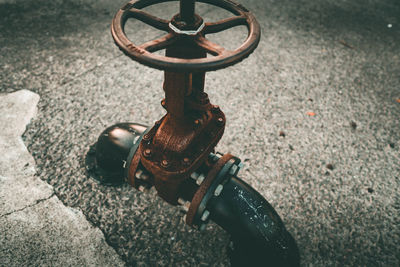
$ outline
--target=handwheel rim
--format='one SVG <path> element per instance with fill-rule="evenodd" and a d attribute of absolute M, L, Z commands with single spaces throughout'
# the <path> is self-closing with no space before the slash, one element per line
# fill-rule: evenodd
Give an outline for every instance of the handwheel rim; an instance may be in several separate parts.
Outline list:
<path fill-rule="evenodd" d="M 205 58 L 189 59 L 173 58 L 152 53 L 134 44 L 126 35 L 124 29 L 125 24 L 129 17 L 130 9 L 135 8 L 139 9 L 159 3 L 174 1 L 175 0 L 144 0 L 134 1 L 128 3 L 117 12 L 112 21 L 111 30 L 113 38 L 118 47 L 128 56 L 134 60 L 140 63 L 153 68 L 169 71 L 184 72 L 210 71 L 228 67 L 241 61 L 251 54 L 257 48 L 260 38 L 260 27 L 254 16 L 244 7 L 229 0 L 199 0 L 199 2 L 210 4 L 227 10 L 239 17 L 244 17 L 248 31 L 248 35 L 245 41 L 236 49 L 232 51 L 227 50 L 220 55 Z M 173 42 L 175 38 L 181 37 L 170 30 L 166 36 Z M 193 38 L 202 38 L 207 30 L 207 25 L 199 34 Z"/>

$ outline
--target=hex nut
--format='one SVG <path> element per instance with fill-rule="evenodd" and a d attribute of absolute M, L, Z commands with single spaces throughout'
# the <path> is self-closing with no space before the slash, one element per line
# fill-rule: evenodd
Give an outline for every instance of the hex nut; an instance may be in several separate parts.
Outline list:
<path fill-rule="evenodd" d="M 190 165 L 190 158 L 186 157 L 183 159 L 183 164 L 186 165 Z"/>
<path fill-rule="evenodd" d="M 147 173 L 143 172 L 141 173 L 139 178 L 142 180 L 148 180 L 149 179 L 149 175 Z"/>
<path fill-rule="evenodd" d="M 190 177 L 195 180 L 197 180 L 198 176 L 199 178 L 199 173 L 193 172 Z"/>
<path fill-rule="evenodd" d="M 187 201 L 183 204 L 183 206 L 182 207 L 185 212 L 187 212 L 188 211 L 191 204 L 191 202 Z"/>
<path fill-rule="evenodd" d="M 170 165 L 169 164 L 168 160 L 162 160 L 161 164 L 162 166 L 162 167 L 166 168 Z"/>
<path fill-rule="evenodd" d="M 152 152 L 151 149 L 145 149 L 145 151 L 143 153 L 145 157 L 150 157 Z"/>
<path fill-rule="evenodd" d="M 197 184 L 200 185 L 202 185 L 200 184 L 204 181 L 205 177 L 204 174 L 200 174 L 196 181 Z"/>
<path fill-rule="evenodd" d="M 150 135 L 149 134 L 145 134 L 143 137 L 144 142 L 145 141 L 149 141 L 150 139 Z"/>
<path fill-rule="evenodd" d="M 229 174 L 233 176 L 233 174 L 234 176 L 238 168 L 237 165 L 232 165 L 232 166 L 229 171 Z"/>
<path fill-rule="evenodd" d="M 142 176 L 143 171 L 139 169 L 139 170 L 136 171 L 135 176 L 137 179 L 141 179 L 141 174 Z"/>
<path fill-rule="evenodd" d="M 213 113 L 217 113 L 220 109 L 218 105 L 213 105 L 212 107 L 212 111 Z"/>
<path fill-rule="evenodd" d="M 199 127 L 201 124 L 201 120 L 197 119 L 193 121 L 195 122 L 194 123 L 195 127 Z"/>
<path fill-rule="evenodd" d="M 183 199 L 182 198 L 178 198 L 178 202 L 177 200 L 178 204 L 183 205 L 187 202 Z"/>
<path fill-rule="evenodd" d="M 214 193 L 215 196 L 219 196 L 221 193 L 223 189 L 223 185 L 221 184 L 219 184 L 215 190 Z"/>
<path fill-rule="evenodd" d="M 208 218 L 210 214 L 211 213 L 207 210 L 205 210 L 202 215 L 201 218 L 202 221 L 206 221 Z"/>

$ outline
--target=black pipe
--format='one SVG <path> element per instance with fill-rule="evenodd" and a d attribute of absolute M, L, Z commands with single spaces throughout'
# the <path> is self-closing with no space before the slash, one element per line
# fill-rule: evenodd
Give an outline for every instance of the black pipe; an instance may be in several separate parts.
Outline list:
<path fill-rule="evenodd" d="M 219 196 L 211 199 L 208 203 L 207 208 L 210 212 L 210 219 L 214 221 L 230 234 L 232 243 L 228 250 L 232 266 L 299 266 L 299 252 L 296 244 L 293 238 L 285 228 L 283 223 L 279 216 L 270 204 L 256 191 L 241 179 L 233 176 L 224 184 L 224 188 Z"/>
<path fill-rule="evenodd" d="M 232 246 L 228 247 L 228 252 L 232 266 L 299 266 L 299 254 L 297 246 L 293 238 L 285 228 L 283 223 L 279 216 L 270 204 L 255 190 L 241 179 L 226 173 L 234 165 L 228 162 L 208 190 L 205 201 L 204 206 L 210 213 L 209 218 L 226 230 L 231 236 Z M 119 123 L 108 128 L 101 134 L 95 146 L 90 149 L 86 158 L 88 173 L 97 180 L 106 184 L 121 184 L 125 179 L 124 172 L 129 165 L 133 155 L 147 127 L 139 124 L 129 123 Z M 223 183 L 223 189 L 218 196 L 214 196 L 215 187 Z M 195 191 L 187 192 L 185 199 L 191 199 Z M 188 182 L 194 182 L 190 178 Z"/>
<path fill-rule="evenodd" d="M 133 145 L 137 147 L 141 137 L 146 130 L 147 126 L 135 123 L 119 123 L 109 127 L 103 131 L 94 145 L 92 145 L 87 154 L 85 159 L 85 163 L 88 175 L 101 183 L 107 185 L 119 185 L 125 182 L 126 175 L 125 174 L 125 167 L 130 161 L 126 162 Z"/>

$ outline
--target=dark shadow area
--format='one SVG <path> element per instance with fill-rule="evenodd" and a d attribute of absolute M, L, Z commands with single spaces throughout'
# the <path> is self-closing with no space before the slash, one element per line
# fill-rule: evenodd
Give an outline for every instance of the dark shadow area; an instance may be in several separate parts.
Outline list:
<path fill-rule="evenodd" d="M 286 25 L 290 29 L 295 31 L 299 30 L 307 32 L 311 34 L 317 34 L 322 38 L 333 38 L 338 41 L 343 40 L 348 42 L 348 46 L 343 41 L 342 44 L 349 48 L 361 48 L 383 43 L 394 49 L 399 49 L 400 34 L 400 2 L 393 0 L 386 0 L 382 1 L 298 1 L 294 2 L 290 1 L 271 1 L 262 9 L 268 19 L 277 23 Z"/>

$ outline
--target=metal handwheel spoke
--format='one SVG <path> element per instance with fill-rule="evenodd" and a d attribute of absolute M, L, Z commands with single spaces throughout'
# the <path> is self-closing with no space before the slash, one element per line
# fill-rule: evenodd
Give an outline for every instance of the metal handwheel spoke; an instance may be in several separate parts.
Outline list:
<path fill-rule="evenodd" d="M 209 53 L 215 56 L 218 56 L 224 54 L 228 54 L 226 53 L 230 52 L 221 46 L 212 42 L 206 38 L 201 36 L 196 39 L 197 46 L 198 45 Z"/>
<path fill-rule="evenodd" d="M 237 26 L 242 25 L 246 25 L 246 18 L 243 16 L 236 16 L 229 18 L 225 19 L 215 22 L 206 23 L 204 33 L 206 34 L 217 33 L 231 28 Z"/>
<path fill-rule="evenodd" d="M 171 0 L 131 0 L 128 4 L 124 5 L 117 13 L 114 18 L 111 29 L 114 40 L 121 50 L 131 58 L 147 66 L 167 71 L 180 72 L 199 72 L 216 70 L 236 64 L 252 53 L 259 43 L 261 33 L 259 25 L 255 18 L 245 7 L 230 0 L 180 0 L 180 13 L 176 14 L 168 21 L 152 15 L 141 9 L 153 5 L 173 1 Z M 180 57 L 178 53 L 170 53 L 166 56 L 150 53 L 162 48 L 170 43 L 169 36 L 166 44 L 161 43 L 157 40 L 153 42 L 149 42 L 140 46 L 131 41 L 126 35 L 124 30 L 126 21 L 130 18 L 134 18 L 163 31 L 176 33 L 178 46 L 184 47 L 191 42 L 208 54 L 214 55 L 214 57 L 207 57 L 201 53 L 196 56 L 185 58 Z M 239 25 L 246 25 L 248 32 L 247 38 L 243 42 L 236 50 L 227 50 L 203 38 L 205 34 L 218 33 Z M 202 18 L 195 13 L 194 5 L 196 1 L 212 5 L 223 9 L 232 13 L 232 17 L 215 22 L 205 23 Z"/>
<path fill-rule="evenodd" d="M 139 20 L 155 28 L 160 30 L 167 31 L 169 30 L 169 21 L 159 18 L 148 13 L 142 10 L 134 8 L 130 8 L 127 12 L 126 14 L 127 18 L 134 18 Z"/>
<path fill-rule="evenodd" d="M 164 49 L 168 46 L 174 43 L 174 42 L 177 38 L 176 34 L 170 33 L 167 34 L 157 39 L 149 41 L 139 46 L 139 48 L 146 50 L 149 52 L 153 52 Z"/>

